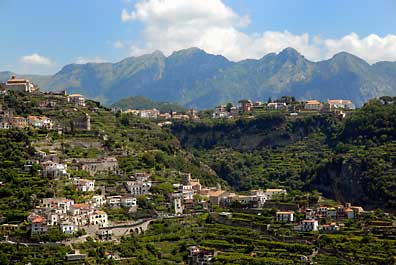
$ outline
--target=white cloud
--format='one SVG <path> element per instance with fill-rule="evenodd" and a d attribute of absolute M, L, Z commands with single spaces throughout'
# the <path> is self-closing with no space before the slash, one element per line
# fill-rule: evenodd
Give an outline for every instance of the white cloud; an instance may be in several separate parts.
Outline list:
<path fill-rule="evenodd" d="M 80 64 L 93 63 L 102 63 L 106 61 L 104 59 L 100 57 L 88 58 L 82 57 L 78 57 L 75 61 L 76 64 Z"/>
<path fill-rule="evenodd" d="M 48 66 L 52 64 L 52 61 L 48 58 L 40 55 L 36 53 L 32 53 L 34 54 L 24 56 L 20 59 L 22 63 L 32 65 L 46 65 Z"/>
<path fill-rule="evenodd" d="M 388 35 L 382 38 L 375 34 L 369 35 L 363 38 L 359 38 L 359 37 L 356 33 L 352 33 L 347 35 L 340 39 L 330 39 L 324 40 L 324 46 L 326 49 L 327 54 L 326 55 L 327 57 L 331 55 L 340 51 L 346 51 L 354 54 L 367 60 L 368 62 L 373 63 L 379 61 L 396 61 L 396 35 Z"/>
<path fill-rule="evenodd" d="M 307 33 L 296 35 L 286 31 L 281 32 L 267 31 L 251 34 L 245 33 L 241 30 L 251 22 L 249 17 L 238 14 L 220 0 L 139 0 L 131 11 L 124 9 L 121 14 L 121 20 L 125 22 L 137 21 L 143 24 L 142 37 L 142 43 L 136 43 L 129 48 L 132 55 L 138 55 L 156 50 L 160 50 L 168 55 L 176 50 L 192 47 L 199 47 L 211 53 L 223 55 L 230 59 L 235 61 L 248 58 L 259 58 L 270 52 L 278 52 L 287 47 L 293 47 L 303 54 L 309 59 L 314 60 L 326 59 L 341 51 L 347 51 L 363 58 L 372 63 L 381 60 L 396 60 L 396 35 L 389 35 L 382 38 L 373 34 L 361 39 L 355 32 L 339 39 L 324 39 L 318 36 L 311 36 Z"/>
<path fill-rule="evenodd" d="M 115 47 L 113 48 L 121 49 L 125 47 L 125 44 L 121 41 L 116 41 L 117 42 L 114 42 L 113 46 Z"/>

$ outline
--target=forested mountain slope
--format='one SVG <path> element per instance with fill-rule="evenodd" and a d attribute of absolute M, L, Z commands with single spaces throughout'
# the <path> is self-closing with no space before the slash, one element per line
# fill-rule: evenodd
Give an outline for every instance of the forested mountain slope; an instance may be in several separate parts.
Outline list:
<path fill-rule="evenodd" d="M 61 70 L 51 77 L 44 76 L 27 76 L 46 90 L 66 90 L 70 93 L 81 93 L 88 97 L 109 104 L 130 96 L 143 96 L 156 101 L 174 102 L 189 107 L 206 108 L 213 107 L 221 103 L 236 102 L 243 98 L 247 98 L 264 101 L 271 97 L 275 98 L 284 95 L 294 96 L 298 99 L 317 99 L 325 101 L 330 98 L 340 98 L 351 99 L 358 107 L 369 99 L 386 95 L 396 96 L 396 64 L 392 62 L 381 62 L 371 65 L 354 55 L 344 52 L 337 54 L 330 59 L 318 62 L 309 61 L 302 55 L 292 48 L 285 49 L 278 54 L 270 53 L 257 60 L 250 59 L 237 62 L 232 62 L 221 56 L 209 54 L 202 50 L 195 48 L 191 48 L 175 52 L 167 57 L 158 51 L 153 53 L 137 57 L 131 57 L 115 63 L 100 63 L 72 64 L 64 66 Z M 9 79 L 10 72 L 0 72 L 0 82 Z"/>

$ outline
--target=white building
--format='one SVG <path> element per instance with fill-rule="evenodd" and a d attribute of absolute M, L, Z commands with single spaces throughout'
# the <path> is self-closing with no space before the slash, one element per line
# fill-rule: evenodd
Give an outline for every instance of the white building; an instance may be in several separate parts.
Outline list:
<path fill-rule="evenodd" d="M 95 190 L 95 180 L 81 179 L 76 179 L 76 187 L 78 191 L 85 192 L 90 192 Z"/>
<path fill-rule="evenodd" d="M 307 232 L 312 231 L 317 231 L 318 229 L 318 221 L 316 220 L 303 220 L 301 224 L 301 231 Z"/>
<path fill-rule="evenodd" d="M 89 218 L 94 212 L 94 207 L 93 209 L 91 205 L 84 203 L 80 204 L 75 204 L 71 206 L 70 210 L 70 214 L 72 217 L 73 222 L 75 225 L 82 226 L 89 224 L 90 219 Z"/>
<path fill-rule="evenodd" d="M 127 208 L 137 206 L 137 199 L 135 197 L 127 196 L 122 196 L 121 199 L 121 206 Z"/>
<path fill-rule="evenodd" d="M 116 208 L 123 207 L 128 208 L 137 206 L 137 200 L 135 197 L 131 196 L 124 196 L 119 195 L 115 196 L 111 196 L 107 197 L 107 202 L 110 208 Z"/>
<path fill-rule="evenodd" d="M 285 189 L 266 189 L 264 194 L 265 194 L 267 200 L 271 200 L 274 196 L 284 195 L 288 193 L 287 192 Z"/>
<path fill-rule="evenodd" d="M 121 197 L 123 196 L 118 195 L 116 196 L 108 196 L 107 199 L 107 203 L 110 208 L 117 208 L 121 207 Z"/>
<path fill-rule="evenodd" d="M 72 95 L 68 95 L 67 99 L 69 103 L 70 102 L 73 103 L 78 106 L 84 107 L 86 106 L 85 101 L 85 97 L 83 95 L 79 94 L 70 94 Z"/>
<path fill-rule="evenodd" d="M 51 209 L 59 209 L 61 213 L 67 213 L 71 208 L 74 204 L 74 201 L 70 199 L 62 198 L 44 198 L 42 201 L 42 205 L 40 205 L 44 208 Z"/>
<path fill-rule="evenodd" d="M 91 198 L 91 202 L 94 208 L 95 207 L 99 207 L 103 206 L 106 202 L 106 200 L 104 196 L 102 195 L 95 195 Z"/>
<path fill-rule="evenodd" d="M 227 111 L 226 112 L 226 107 L 223 105 L 219 105 L 221 106 L 216 107 L 214 112 L 212 116 L 214 118 L 229 118 L 231 117 L 231 113 Z"/>
<path fill-rule="evenodd" d="M 53 124 L 52 120 L 47 117 L 43 116 L 35 116 L 29 115 L 31 116 L 28 116 L 27 120 L 30 126 L 31 126 L 35 128 L 43 128 L 52 129 L 53 125 Z"/>
<path fill-rule="evenodd" d="M 14 76 L 12 76 L 6 83 L 6 89 L 9 90 L 21 92 L 26 92 L 31 93 L 35 91 L 37 89 L 33 83 L 26 79 L 18 79 Z"/>
<path fill-rule="evenodd" d="M 99 227 L 107 227 L 108 225 L 108 218 L 107 214 L 103 211 L 96 210 L 98 211 L 94 211 L 94 213 L 90 215 L 89 216 L 89 224 L 94 225 L 99 225 Z"/>
<path fill-rule="evenodd" d="M 73 234 L 75 231 L 75 225 L 73 223 L 69 222 L 63 222 L 60 224 L 60 228 L 63 233 L 68 234 Z"/>
<path fill-rule="evenodd" d="M 267 200 L 268 198 L 268 194 L 262 190 L 260 189 L 258 190 L 252 190 L 250 193 L 252 197 L 252 201 L 253 201 L 255 207 L 260 208 L 262 208 Z"/>
<path fill-rule="evenodd" d="M 294 220 L 294 212 L 290 211 L 280 211 L 276 212 L 276 220 L 280 222 L 287 222 L 287 223 L 295 221 Z"/>
<path fill-rule="evenodd" d="M 159 111 L 156 109 L 149 109 L 147 110 L 142 110 L 139 112 L 139 116 L 143 118 L 150 118 L 154 119 L 158 118 L 159 114 L 160 116 L 160 111 Z"/>
<path fill-rule="evenodd" d="M 148 194 L 150 193 L 151 185 L 152 187 L 151 181 L 145 181 L 147 182 L 141 181 L 127 181 L 126 183 L 126 187 L 129 192 L 134 196 L 146 194 Z"/>
<path fill-rule="evenodd" d="M 328 103 L 331 110 L 336 109 L 341 109 L 350 110 L 355 108 L 355 107 L 351 100 L 335 99 L 337 100 L 328 100 L 327 103 Z"/>
<path fill-rule="evenodd" d="M 46 177 L 60 177 L 69 176 L 67 170 L 67 166 L 66 164 L 56 163 L 49 163 L 48 167 L 47 165 L 43 172 L 45 178 Z"/>
<path fill-rule="evenodd" d="M 193 185 L 184 185 L 182 186 L 182 190 L 183 200 L 186 201 L 191 201 L 193 200 L 193 196 L 195 192 L 192 186 Z"/>
<path fill-rule="evenodd" d="M 323 108 L 323 104 L 317 100 L 307 100 L 304 106 L 305 111 L 306 110 L 312 110 L 319 111 Z"/>
<path fill-rule="evenodd" d="M 285 110 L 287 107 L 286 103 L 274 102 L 272 102 L 267 104 L 267 109 L 270 110 Z"/>
<path fill-rule="evenodd" d="M 335 223 L 332 223 L 328 224 L 324 224 L 319 226 L 319 230 L 325 232 L 338 232 L 340 230 L 340 226 L 339 226 Z"/>
<path fill-rule="evenodd" d="M 47 219 L 47 225 L 52 226 L 58 225 L 59 223 L 60 218 L 58 214 L 57 215 L 56 210 L 48 214 Z"/>

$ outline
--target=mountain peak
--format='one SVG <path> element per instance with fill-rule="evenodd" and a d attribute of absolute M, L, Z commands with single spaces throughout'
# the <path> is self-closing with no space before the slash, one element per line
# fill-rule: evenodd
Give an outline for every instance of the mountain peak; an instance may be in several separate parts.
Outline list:
<path fill-rule="evenodd" d="M 150 54 L 153 56 L 158 57 L 165 57 L 165 55 L 161 52 L 163 51 L 157 50 L 156 50 Z"/>
<path fill-rule="evenodd" d="M 287 56 L 291 57 L 289 56 L 299 57 L 303 57 L 297 50 L 291 47 L 288 47 L 284 49 L 279 53 L 279 55 L 283 56 Z"/>
<path fill-rule="evenodd" d="M 340 51 L 342 52 L 339 52 L 335 54 L 334 54 L 333 58 L 341 58 L 350 57 L 354 57 L 358 58 L 358 57 L 352 54 L 345 51 Z"/>
<path fill-rule="evenodd" d="M 347 52 L 343 51 L 334 55 L 331 60 L 335 61 L 336 62 L 342 63 L 344 64 L 353 62 L 355 63 L 359 63 L 367 65 L 368 64 L 366 61 L 359 57 Z"/>
<path fill-rule="evenodd" d="M 188 55 L 197 54 L 199 53 L 204 54 L 208 54 L 205 51 L 199 48 L 195 47 L 191 47 L 191 48 L 184 49 L 176 51 L 175 51 L 169 56 L 178 56 L 183 55 L 181 56 Z"/>
<path fill-rule="evenodd" d="M 294 48 L 289 47 L 282 50 L 282 51 L 278 53 L 277 57 L 279 61 L 284 63 L 288 62 L 294 64 L 303 63 L 308 60 Z"/>

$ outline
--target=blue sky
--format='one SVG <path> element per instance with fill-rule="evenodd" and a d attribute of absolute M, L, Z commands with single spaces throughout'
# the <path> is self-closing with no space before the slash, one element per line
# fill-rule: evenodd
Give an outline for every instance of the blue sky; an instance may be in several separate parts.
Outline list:
<path fill-rule="evenodd" d="M 36 73 L 45 74 L 56 73 L 64 64 L 107 61 L 114 62 L 129 56 L 135 56 L 161 49 L 167 55 L 176 50 L 193 46 L 200 47 L 211 53 L 221 54 L 234 61 L 249 58 L 259 58 L 269 52 L 277 52 L 288 46 L 294 47 L 311 60 L 327 59 L 336 53 L 344 50 L 355 54 L 371 62 L 386 60 L 396 60 L 396 1 L 388 0 L 377 1 L 359 0 L 192 0 L 43 0 L 36 1 L 25 0 L 0 0 L 0 31 L 3 35 L 0 44 L 0 70 L 11 70 L 20 73 Z"/>

